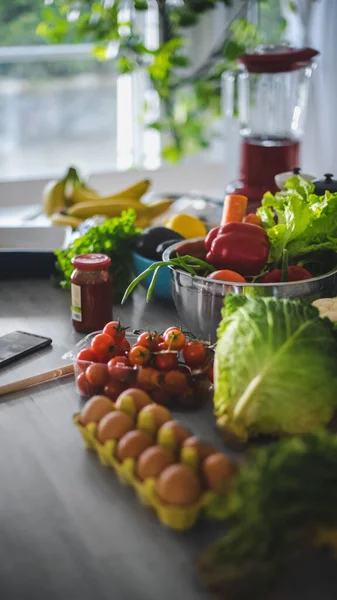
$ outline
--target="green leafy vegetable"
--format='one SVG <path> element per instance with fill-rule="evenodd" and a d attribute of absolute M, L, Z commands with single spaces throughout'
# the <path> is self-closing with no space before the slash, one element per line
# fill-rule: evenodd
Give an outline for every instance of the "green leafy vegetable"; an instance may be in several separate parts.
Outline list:
<path fill-rule="evenodd" d="M 130 209 L 122 212 L 121 216 L 106 220 L 101 224 L 91 228 L 88 232 L 74 240 L 66 249 L 54 252 L 57 258 L 56 268 L 61 272 L 59 280 L 61 287 L 65 288 L 69 288 L 70 284 L 70 277 L 73 270 L 71 260 L 75 255 L 90 253 L 103 253 L 111 257 L 111 269 L 113 280 L 115 302 L 120 300 L 132 276 L 132 243 L 134 239 L 141 231 L 135 227 L 136 214 L 134 210 Z"/>
<path fill-rule="evenodd" d="M 237 476 L 235 488 L 228 496 L 215 499 L 209 508 L 210 515 L 227 520 L 230 511 L 229 531 L 221 540 L 205 551 L 199 562 L 202 581 L 216 593 L 218 598 L 229 600 L 266 600 L 269 596 L 266 591 L 282 576 L 286 562 L 294 556 L 295 552 L 310 544 L 322 544 L 329 541 L 329 537 L 322 532 L 337 529 L 337 436 L 323 430 L 309 436 L 292 438 L 271 444 L 255 451 Z"/>
<path fill-rule="evenodd" d="M 330 250 L 337 251 L 337 194 L 326 191 L 324 196 L 318 196 L 313 193 L 314 185 L 298 176 L 292 176 L 286 184 L 286 189 L 273 195 L 269 192 L 264 195 L 261 208 L 257 211 L 263 222 L 271 245 L 269 258 L 269 262 L 278 265 L 284 249 L 288 251 L 289 259 L 324 250 Z"/>
<path fill-rule="evenodd" d="M 317 309 L 298 300 L 283 300 L 276 298 L 263 298 L 243 296 L 226 296 L 223 318 L 218 330 L 218 340 L 215 356 L 215 393 L 214 398 L 215 412 L 221 426 L 237 435 L 244 442 L 250 437 L 261 434 L 273 435 L 309 433 L 329 422 L 337 406 L 336 386 L 337 382 L 337 345 L 331 321 L 321 319 Z"/>

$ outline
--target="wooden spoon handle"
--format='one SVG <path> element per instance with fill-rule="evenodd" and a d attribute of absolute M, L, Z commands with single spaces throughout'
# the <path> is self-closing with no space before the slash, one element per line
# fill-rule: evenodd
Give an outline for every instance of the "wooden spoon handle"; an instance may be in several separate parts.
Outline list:
<path fill-rule="evenodd" d="M 60 368 L 50 371 L 15 382 L 1 386 L 0 387 L 0 396 L 14 392 L 23 390 L 33 386 L 38 385 L 47 381 L 59 378 L 64 376 L 74 374 L 74 368 L 73 364 L 69 364 Z"/>

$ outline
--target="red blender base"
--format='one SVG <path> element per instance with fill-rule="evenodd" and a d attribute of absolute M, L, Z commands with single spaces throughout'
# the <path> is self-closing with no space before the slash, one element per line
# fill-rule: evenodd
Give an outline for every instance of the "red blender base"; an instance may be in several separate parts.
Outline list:
<path fill-rule="evenodd" d="M 276 174 L 290 171 L 299 166 L 299 142 L 290 139 L 269 137 L 268 139 L 256 138 L 245 138 L 242 143 L 241 154 L 240 179 L 229 184 L 227 188 L 227 193 L 236 193 L 247 196 L 248 200 L 248 212 L 255 212 L 260 205 L 264 193 L 268 191 L 275 193 L 278 189 L 275 183 L 274 178 Z"/>

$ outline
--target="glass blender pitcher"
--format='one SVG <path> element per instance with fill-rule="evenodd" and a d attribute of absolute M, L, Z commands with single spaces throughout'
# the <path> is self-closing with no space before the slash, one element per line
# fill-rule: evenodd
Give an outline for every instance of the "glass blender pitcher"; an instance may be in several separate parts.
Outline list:
<path fill-rule="evenodd" d="M 308 98 L 310 79 L 316 64 L 314 58 L 319 54 L 316 50 L 309 48 L 297 49 L 282 45 L 258 46 L 253 52 L 245 54 L 239 59 L 241 64 L 237 71 L 225 72 L 222 77 L 224 112 L 227 117 L 233 117 L 235 105 L 235 83 L 237 79 L 237 100 L 241 139 L 240 171 L 239 180 L 229 184 L 225 192 L 242 194 L 248 197 L 249 210 L 255 210 L 260 204 L 263 194 L 269 190 L 273 192 L 277 190 L 274 180 L 276 174 L 292 170 L 299 165 L 299 148 L 304 129 L 305 116 Z"/>

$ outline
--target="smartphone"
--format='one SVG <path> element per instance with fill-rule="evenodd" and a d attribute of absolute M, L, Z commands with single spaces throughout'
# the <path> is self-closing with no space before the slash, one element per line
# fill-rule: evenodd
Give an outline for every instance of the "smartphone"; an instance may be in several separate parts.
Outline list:
<path fill-rule="evenodd" d="M 15 331 L 0 337 L 0 367 L 8 364 L 16 360 L 35 352 L 51 344 L 52 340 L 49 338 L 21 331 Z"/>

